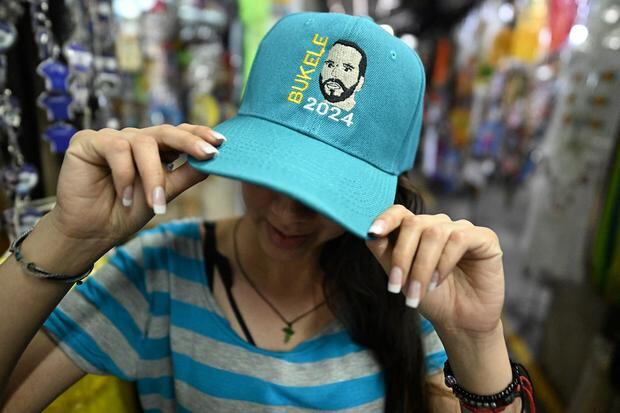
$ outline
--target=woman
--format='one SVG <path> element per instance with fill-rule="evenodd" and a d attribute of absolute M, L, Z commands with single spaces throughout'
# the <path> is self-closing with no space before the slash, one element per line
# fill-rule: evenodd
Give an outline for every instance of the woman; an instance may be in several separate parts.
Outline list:
<path fill-rule="evenodd" d="M 526 383 L 508 357 L 500 318 L 504 294 L 502 252 L 494 232 L 442 215 L 418 215 L 409 210 L 414 195 L 402 174 L 411 167 L 419 135 L 424 80 L 422 67 L 414 53 L 369 20 L 344 15 L 305 13 L 283 18 L 264 39 L 255 60 L 239 115 L 213 129 L 189 124 L 79 132 L 71 142 L 60 172 L 56 207 L 11 247 L 15 253 L 0 268 L 0 322 L 5 333 L 0 338 L 0 380 L 3 390 L 3 411 L 38 411 L 86 372 L 112 374 L 136 381 L 143 408 L 148 411 L 361 411 L 418 412 L 481 411 L 475 404 L 509 412 L 520 411 L 516 383 Z M 198 220 L 175 221 L 133 236 L 157 213 L 165 213 L 165 203 L 212 173 L 242 180 L 246 212 L 243 217 L 204 224 Z M 445 347 L 450 366 L 445 375 L 458 399 L 445 387 L 441 371 L 430 371 L 423 354 L 432 347 L 433 325 Z M 122 242 L 106 266 L 68 294 L 69 284 L 83 277 L 98 258 Z M 171 172 L 161 162 L 183 153 L 190 155 L 190 162 Z M 32 262 L 44 272 L 36 274 L 24 262 Z"/>

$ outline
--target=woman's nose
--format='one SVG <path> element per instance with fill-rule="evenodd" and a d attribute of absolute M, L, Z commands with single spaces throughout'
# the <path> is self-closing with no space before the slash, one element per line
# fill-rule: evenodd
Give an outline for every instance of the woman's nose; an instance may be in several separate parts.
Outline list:
<path fill-rule="evenodd" d="M 271 206 L 272 213 L 277 216 L 303 216 L 311 214 L 313 211 L 302 203 L 296 200 L 285 195 L 280 194 L 272 201 Z"/>

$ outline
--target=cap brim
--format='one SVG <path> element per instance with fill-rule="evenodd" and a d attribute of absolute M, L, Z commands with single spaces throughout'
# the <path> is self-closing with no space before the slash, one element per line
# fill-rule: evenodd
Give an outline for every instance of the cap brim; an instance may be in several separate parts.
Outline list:
<path fill-rule="evenodd" d="M 238 115 L 213 128 L 227 137 L 227 141 L 219 147 L 220 154 L 209 160 L 199 160 L 190 156 L 189 161 L 191 166 L 204 173 L 224 176 L 261 185 L 288 195 L 333 220 L 357 236 L 368 240 L 368 229 L 377 216 L 393 204 L 396 188 L 397 176 L 387 173 L 364 161 L 311 137 L 276 123 L 250 115 Z"/>

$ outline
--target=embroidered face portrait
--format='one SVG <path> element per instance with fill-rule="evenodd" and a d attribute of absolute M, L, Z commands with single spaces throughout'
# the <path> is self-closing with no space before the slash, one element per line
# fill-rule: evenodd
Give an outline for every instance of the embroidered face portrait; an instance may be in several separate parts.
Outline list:
<path fill-rule="evenodd" d="M 366 67 L 366 56 L 363 50 L 353 43 L 345 40 L 338 40 L 334 44 L 326 57 L 319 77 L 320 89 L 326 101 L 342 109 L 349 111 L 355 106 L 355 93 L 361 89 L 364 83 Z"/>

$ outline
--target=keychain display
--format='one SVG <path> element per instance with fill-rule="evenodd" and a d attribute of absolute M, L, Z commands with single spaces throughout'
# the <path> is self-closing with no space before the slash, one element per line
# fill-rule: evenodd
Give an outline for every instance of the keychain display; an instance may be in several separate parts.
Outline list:
<path fill-rule="evenodd" d="M 113 100 L 118 99 L 121 93 L 122 81 L 115 52 L 114 34 L 117 32 L 110 0 L 89 0 L 90 20 L 92 24 L 93 32 L 92 41 L 94 54 L 93 61 L 94 76 L 92 86 L 96 103 L 95 116 L 93 120 L 95 129 L 105 127 L 120 128 L 120 121 L 113 108 Z"/>
<path fill-rule="evenodd" d="M 66 6 L 70 11 L 71 20 L 73 24 L 73 30 L 68 39 L 62 47 L 63 54 L 67 62 L 70 72 L 70 84 L 69 88 L 73 101 L 71 107 L 71 113 L 73 119 L 80 117 L 82 121 L 82 126 L 89 129 L 92 125 L 92 113 L 90 105 L 91 91 L 91 84 L 93 77 L 93 53 L 90 44 L 91 33 L 89 29 L 90 21 L 87 9 L 87 5 L 82 0 L 71 0 L 66 2 Z"/>
<path fill-rule="evenodd" d="M 46 91 L 60 93 L 67 93 L 69 88 L 69 83 L 68 81 L 70 73 L 68 67 L 66 65 L 55 58 L 50 57 L 39 64 L 37 68 L 37 73 L 44 79 Z"/>
<path fill-rule="evenodd" d="M 42 217 L 54 207 L 56 200 L 55 196 L 27 202 L 19 201 L 12 207 L 4 210 L 0 216 L 0 222 L 2 222 L 8 236 L 11 241 L 24 232 L 35 225 L 41 217 Z"/>
<path fill-rule="evenodd" d="M 12 200 L 13 208 L 6 209 L 0 218 L 1 227 L 6 228 L 9 238 L 13 239 L 24 228 L 35 223 L 43 214 L 30 206 L 31 194 L 39 180 L 39 175 L 35 166 L 26 162 L 20 148 L 18 138 L 22 120 L 20 104 L 7 83 L 7 71 L 8 64 L 6 54 L 15 44 L 18 35 L 14 22 L 23 14 L 23 8 L 20 2 L 9 0 L 0 5 L 0 184 L 6 199 Z"/>
<path fill-rule="evenodd" d="M 70 67 L 61 60 L 61 50 L 52 31 L 52 23 L 49 17 L 49 5 L 48 0 L 32 0 L 30 4 L 31 20 L 36 43 L 41 61 L 37 67 L 37 74 L 44 79 L 45 89 L 37 99 L 38 106 L 45 111 L 49 125 L 42 134 L 44 138 L 54 134 L 50 131 L 58 128 L 58 123 L 63 123 L 75 119 L 74 107 L 77 101 L 71 91 L 72 85 L 70 81 L 71 73 Z M 50 147 L 53 152 L 66 147 L 64 143 L 50 140 Z"/>
<path fill-rule="evenodd" d="M 69 0 L 64 3 L 69 13 L 73 28 L 64 45 L 59 45 L 52 34 L 48 0 L 33 0 L 31 7 L 33 18 L 33 29 L 38 35 L 39 56 L 43 59 L 37 68 L 37 72 L 45 81 L 46 90 L 42 92 L 37 101 L 40 107 L 45 110 L 49 124 L 42 134 L 43 139 L 49 142 L 51 150 L 58 153 L 64 152 L 73 133 L 80 128 L 120 128 L 120 122 L 114 111 L 113 100 L 119 97 L 122 84 L 114 51 L 114 20 L 110 0 Z"/>
<path fill-rule="evenodd" d="M 19 148 L 20 104 L 6 86 L 7 54 L 19 35 L 15 21 L 27 7 L 32 31 L 24 34 L 34 39 L 36 64 L 34 71 L 41 81 L 34 100 L 44 116 L 37 119 L 41 140 L 53 153 L 64 154 L 73 136 L 80 129 L 109 127 L 117 129 L 128 126 L 141 127 L 162 123 L 178 124 L 186 121 L 208 125 L 219 123 L 235 114 L 243 85 L 243 32 L 234 2 L 225 1 L 209 2 L 151 0 L 138 3 L 134 16 L 117 16 L 114 11 L 130 8 L 126 2 L 107 0 L 65 0 L 61 2 L 46 0 L 3 0 L 0 5 L 0 122 L 0 181 L 13 207 L 2 215 L 10 226 L 9 233 L 16 234 L 39 216 L 31 207 L 30 194 L 40 181 L 36 166 L 26 162 Z"/>
<path fill-rule="evenodd" d="M 68 123 L 60 121 L 53 124 L 46 129 L 43 135 L 43 139 L 49 142 L 52 152 L 59 153 L 64 153 L 68 147 L 71 139 L 78 130 L 72 125 Z"/>

